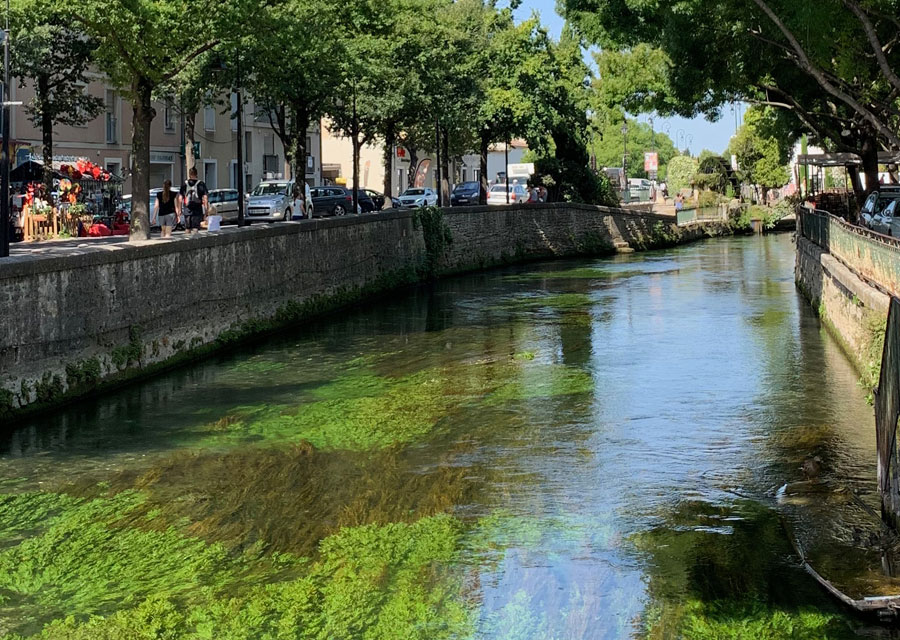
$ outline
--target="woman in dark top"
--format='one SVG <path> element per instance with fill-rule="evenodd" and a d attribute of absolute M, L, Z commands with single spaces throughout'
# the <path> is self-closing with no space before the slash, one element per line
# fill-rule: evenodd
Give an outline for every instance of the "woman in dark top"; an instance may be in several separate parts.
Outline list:
<path fill-rule="evenodd" d="M 154 211 L 154 218 L 158 219 L 162 231 L 160 236 L 163 238 L 171 237 L 172 230 L 180 213 L 179 201 L 180 195 L 172 191 L 172 186 L 171 181 L 167 179 L 164 182 L 163 190 L 157 195 Z"/>

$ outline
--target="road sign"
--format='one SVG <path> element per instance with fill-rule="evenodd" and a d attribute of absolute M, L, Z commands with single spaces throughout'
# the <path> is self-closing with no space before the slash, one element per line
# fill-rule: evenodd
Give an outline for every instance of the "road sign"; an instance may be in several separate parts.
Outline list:
<path fill-rule="evenodd" d="M 644 170 L 649 173 L 658 171 L 658 152 L 644 152 Z"/>

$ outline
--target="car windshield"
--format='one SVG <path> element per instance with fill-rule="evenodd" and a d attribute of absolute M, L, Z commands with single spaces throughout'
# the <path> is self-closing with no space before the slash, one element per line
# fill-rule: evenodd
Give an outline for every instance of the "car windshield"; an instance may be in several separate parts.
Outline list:
<path fill-rule="evenodd" d="M 274 195 L 286 195 L 288 190 L 288 183 L 261 183 L 253 191 L 251 195 L 255 196 Z"/>
<path fill-rule="evenodd" d="M 424 189 L 409 189 L 402 195 L 409 196 L 417 196 L 424 195 L 425 193 Z"/>
<path fill-rule="evenodd" d="M 478 190 L 478 182 L 465 182 L 456 186 L 455 191 L 459 192 L 468 191 L 473 191 Z"/>

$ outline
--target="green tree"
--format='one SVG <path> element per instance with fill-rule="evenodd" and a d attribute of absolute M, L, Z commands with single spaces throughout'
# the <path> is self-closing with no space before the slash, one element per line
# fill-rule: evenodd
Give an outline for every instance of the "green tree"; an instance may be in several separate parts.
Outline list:
<path fill-rule="evenodd" d="M 661 179 L 665 178 L 669 161 L 679 153 L 668 134 L 653 131 L 648 123 L 642 123 L 632 119 L 627 119 L 627 148 L 628 152 L 627 167 L 629 177 L 647 178 L 648 174 L 644 169 L 644 152 L 654 151 L 658 153 L 659 161 L 658 175 Z M 595 113 L 592 130 L 593 133 L 590 150 L 595 156 L 598 167 L 620 167 L 626 145 L 622 130 L 623 121 L 619 113 L 611 117 L 605 117 Z"/>
<path fill-rule="evenodd" d="M 13 14 L 10 20 L 12 27 L 11 74 L 19 80 L 20 87 L 24 87 L 26 80 L 33 83 L 35 96 L 25 107 L 25 113 L 35 126 L 41 129 L 45 188 L 49 194 L 52 190 L 53 128 L 57 125 L 78 126 L 96 118 L 103 110 L 103 100 L 82 90 L 89 80 L 87 74 L 90 68 L 95 43 L 72 28 L 66 12 L 60 12 L 53 6 L 38 5 L 32 0 L 18 0 L 10 7 Z"/>
<path fill-rule="evenodd" d="M 895 0 L 826 0 L 813 5 L 785 0 L 751 0 L 747 2 L 712 0 L 672 3 L 646 2 L 642 0 L 564 0 L 565 13 L 613 59 L 618 57 L 626 61 L 608 65 L 606 78 L 643 109 L 689 116 L 703 114 L 715 120 L 724 105 L 736 99 L 782 108 L 795 131 L 811 131 L 819 143 L 836 150 L 857 151 L 862 157 L 869 186 L 877 180 L 877 152 L 879 148 L 900 149 L 900 135 L 896 131 L 900 80 L 894 70 L 900 66 L 900 50 L 894 40 L 899 24 Z M 642 65 L 646 73 L 630 73 Z"/>
<path fill-rule="evenodd" d="M 762 200 L 766 202 L 768 189 L 784 186 L 789 181 L 790 175 L 787 166 L 790 159 L 791 141 L 779 129 L 778 121 L 771 108 L 762 108 L 757 107 L 747 110 L 744 123 L 733 138 L 729 147 L 729 153 L 737 157 L 739 172 L 748 183 L 759 186 L 762 191 Z"/>
<path fill-rule="evenodd" d="M 98 66 L 106 72 L 113 84 L 120 88 L 132 104 L 133 116 L 132 141 L 132 172 L 133 198 L 130 237 L 137 240 L 149 238 L 150 126 L 156 114 L 152 104 L 154 93 L 186 69 L 194 59 L 236 34 L 252 30 L 261 4 L 247 0 L 234 0 L 224 3 L 210 3 L 203 0 L 135 0 L 111 3 L 106 0 L 83 0 L 76 11 L 71 11 L 70 5 L 60 5 L 84 34 L 98 43 L 95 55 Z"/>
<path fill-rule="evenodd" d="M 694 177 L 698 170 L 699 165 L 698 160 L 689 156 L 680 155 L 672 158 L 668 164 L 667 183 L 670 193 L 674 194 L 683 189 L 690 188 L 694 181 Z"/>
<path fill-rule="evenodd" d="M 338 19 L 340 13 L 339 6 L 329 0 L 302 1 L 290 0 L 267 6 L 260 18 L 261 37 L 249 38 L 245 49 L 247 62 L 244 68 L 248 90 L 252 93 L 257 109 L 265 114 L 282 144 L 294 178 L 299 181 L 305 178 L 307 133 L 312 123 L 324 115 L 338 91 L 338 62 L 342 52 L 342 42 L 339 38 L 322 37 L 322 33 L 339 33 L 344 28 Z"/>

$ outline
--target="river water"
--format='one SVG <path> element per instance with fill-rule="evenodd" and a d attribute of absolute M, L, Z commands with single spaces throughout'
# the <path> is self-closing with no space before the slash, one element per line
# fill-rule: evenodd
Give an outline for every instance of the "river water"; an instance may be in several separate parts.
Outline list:
<path fill-rule="evenodd" d="M 837 539 L 853 550 L 848 556 L 824 544 L 818 559 L 861 590 L 881 578 L 828 558 L 872 557 L 870 534 L 855 528 L 855 507 L 832 491 L 837 484 L 876 506 L 874 422 L 857 375 L 794 288 L 792 238 L 781 235 L 708 241 L 671 250 L 604 259 L 546 262 L 470 275 L 382 298 L 377 303 L 292 329 L 235 354 L 197 364 L 26 424 L 0 438 L 0 634 L 70 638 L 482 638 L 486 639 L 613 638 L 839 638 L 888 632 L 839 609 L 799 566 L 786 530 L 808 541 Z"/>

